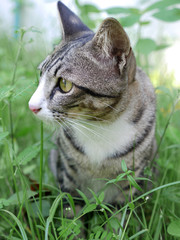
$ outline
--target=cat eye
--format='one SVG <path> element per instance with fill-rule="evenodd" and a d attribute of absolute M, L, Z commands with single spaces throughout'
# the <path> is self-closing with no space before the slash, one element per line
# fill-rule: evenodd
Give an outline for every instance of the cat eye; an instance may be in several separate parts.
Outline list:
<path fill-rule="evenodd" d="M 70 92 L 71 88 L 72 90 L 73 84 L 73 83 L 63 78 L 59 78 L 59 83 L 58 83 L 60 90 L 62 93 L 66 93 Z"/>

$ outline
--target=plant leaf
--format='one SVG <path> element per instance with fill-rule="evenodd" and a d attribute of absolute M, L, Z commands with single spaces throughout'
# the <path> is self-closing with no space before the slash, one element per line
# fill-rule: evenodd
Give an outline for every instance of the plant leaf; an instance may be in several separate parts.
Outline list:
<path fill-rule="evenodd" d="M 113 213 L 111 209 L 104 204 L 100 204 L 101 207 L 105 209 L 111 213 Z"/>
<path fill-rule="evenodd" d="M 124 160 L 122 160 L 121 165 L 123 171 L 126 172 L 127 170 L 127 166 Z"/>
<path fill-rule="evenodd" d="M 129 208 L 133 211 L 135 207 L 134 203 L 130 202 L 128 204 Z"/>
<path fill-rule="evenodd" d="M 145 11 L 150 11 L 156 9 L 160 9 L 165 8 L 171 6 L 172 6 L 179 3 L 179 0 L 162 0 L 164 1 L 159 1 L 154 3 L 148 7 L 147 7 Z"/>
<path fill-rule="evenodd" d="M 122 178 L 125 177 L 128 173 L 127 171 L 126 173 L 122 173 L 117 176 L 116 179 L 112 179 L 107 182 L 106 184 L 116 183 L 116 182 L 124 180 L 126 180 Z"/>
<path fill-rule="evenodd" d="M 123 173 L 123 174 L 118 175 L 116 179 L 115 178 L 116 182 L 123 180 L 126 180 L 122 178 L 125 178 L 123 177 L 127 175 L 127 173 Z"/>
<path fill-rule="evenodd" d="M 177 220 L 176 220 L 170 223 L 167 229 L 167 232 L 171 235 L 178 237 L 180 237 L 180 219 L 179 219 Z"/>
<path fill-rule="evenodd" d="M 152 182 L 152 180 L 147 178 L 141 177 L 136 177 L 135 180 L 137 180 L 148 181 Z"/>
<path fill-rule="evenodd" d="M 101 204 L 103 202 L 104 198 L 104 192 L 102 192 L 99 196 L 98 198 Z"/>
<path fill-rule="evenodd" d="M 104 231 L 103 234 L 102 234 L 100 239 L 103 240 L 104 240 L 108 233 L 107 231 Z"/>
<path fill-rule="evenodd" d="M 88 204 L 89 206 L 89 200 L 88 199 L 83 192 L 78 189 L 76 189 L 76 190 L 85 202 L 87 206 Z"/>
<path fill-rule="evenodd" d="M 100 239 L 100 234 L 101 236 L 102 232 L 100 229 L 99 231 L 97 231 L 94 238 L 96 239 Z"/>
<path fill-rule="evenodd" d="M 76 213 L 74 201 L 72 197 L 69 193 L 67 193 L 67 197 L 70 205 L 72 209 L 75 216 L 76 216 Z"/>
<path fill-rule="evenodd" d="M 0 133 L 0 141 L 1 141 L 9 135 L 9 132 L 5 131 L 5 132 Z"/>
<path fill-rule="evenodd" d="M 128 180 L 134 187 L 140 191 L 142 191 L 142 188 L 139 186 L 131 175 L 127 175 Z"/>
<path fill-rule="evenodd" d="M 157 45 L 156 45 L 155 41 L 149 38 L 142 38 L 140 39 L 139 39 L 136 45 L 136 47 L 137 51 L 143 54 L 148 55 L 153 51 L 156 50 Z"/>
<path fill-rule="evenodd" d="M 83 10 L 87 13 L 99 13 L 100 11 L 97 7 L 91 4 L 86 4 L 82 6 Z"/>
<path fill-rule="evenodd" d="M 124 17 L 120 18 L 119 21 L 122 25 L 124 27 L 128 27 L 132 26 L 137 23 L 139 23 L 141 15 L 137 14 L 131 14 L 131 15 Z"/>
<path fill-rule="evenodd" d="M 34 217 L 39 218 L 39 211 L 40 213 L 39 205 L 39 201 L 35 201 L 37 202 L 32 202 L 31 204 L 32 212 L 30 212 L 30 216 Z M 43 217 L 47 217 L 49 216 L 49 212 L 50 206 L 51 206 L 49 201 L 45 200 L 42 200 L 42 210 L 41 214 Z"/>
<path fill-rule="evenodd" d="M 106 238 L 106 240 L 112 240 L 114 235 L 114 233 L 110 232 L 109 232 Z M 116 237 L 116 239 L 117 239 L 117 238 Z"/>
<path fill-rule="evenodd" d="M 10 205 L 15 205 L 19 204 L 18 197 L 17 198 L 17 193 L 16 193 L 12 195 L 11 195 L 8 200 Z M 37 192 L 29 190 L 27 190 L 26 193 L 26 198 L 29 199 L 31 197 L 36 195 L 37 193 Z M 22 203 L 24 196 L 25 193 L 23 191 L 19 191 L 18 195 L 19 197 L 20 202 Z"/>
<path fill-rule="evenodd" d="M 40 147 L 36 144 L 37 145 L 30 146 L 24 149 L 18 156 L 15 160 L 14 163 L 14 165 L 24 165 L 26 164 L 34 158 L 36 157 L 40 150 Z"/>
<path fill-rule="evenodd" d="M 91 204 L 89 205 L 84 209 L 83 213 L 85 214 L 89 212 L 91 212 L 96 209 L 97 205 L 95 204 Z"/>
<path fill-rule="evenodd" d="M 92 194 L 94 198 L 95 199 L 97 204 L 100 204 L 99 200 L 95 192 L 92 190 L 88 188 L 88 189 Z"/>
<path fill-rule="evenodd" d="M 120 222 L 118 218 L 116 217 L 112 217 L 114 218 L 109 219 L 109 222 L 112 228 L 113 228 L 117 233 L 120 227 Z"/>
<path fill-rule="evenodd" d="M 129 236 L 129 240 L 131 240 L 137 237 L 146 232 L 148 232 L 148 229 L 144 229 L 142 230 L 130 237 Z"/>
<path fill-rule="evenodd" d="M 123 13 L 130 14 L 140 14 L 140 10 L 136 8 L 128 8 L 116 7 L 112 7 L 110 8 L 104 9 L 104 11 L 111 15 L 114 14 L 119 14 Z"/>
<path fill-rule="evenodd" d="M 5 206 L 9 206 L 10 204 L 9 200 L 2 198 L 0 200 L 0 209 L 4 207 Z"/>
<path fill-rule="evenodd" d="M 153 16 L 158 19 L 166 22 L 172 22 L 180 20 L 180 10 L 179 8 L 175 8 L 173 9 L 167 9 L 161 10 L 158 12 L 153 14 L 152 16 Z"/>
<path fill-rule="evenodd" d="M 157 51 L 167 48 L 171 46 L 170 44 L 159 44 L 161 45 L 157 45 L 155 50 Z"/>

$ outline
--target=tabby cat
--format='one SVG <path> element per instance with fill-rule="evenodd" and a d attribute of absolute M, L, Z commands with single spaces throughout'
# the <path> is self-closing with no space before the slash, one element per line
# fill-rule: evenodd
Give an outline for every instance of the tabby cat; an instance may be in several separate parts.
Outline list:
<path fill-rule="evenodd" d="M 147 75 L 140 68 L 136 67 L 136 61 L 130 43 L 128 36 L 118 21 L 113 18 L 108 18 L 104 20 L 95 34 L 69 9 L 62 2 L 58 1 L 58 7 L 62 28 L 62 40 L 60 44 L 56 46 L 53 52 L 39 65 L 40 73 L 40 78 L 39 85 L 29 102 L 29 107 L 35 115 L 41 119 L 62 127 L 56 128 L 56 140 L 57 148 L 52 150 L 50 156 L 50 164 L 53 172 L 60 184 L 62 191 L 70 192 L 73 196 L 77 196 L 76 189 L 79 189 L 89 196 L 89 188 L 96 192 L 104 188 L 105 194 L 105 201 L 111 203 L 117 201 L 123 201 L 123 194 L 116 185 L 105 185 L 106 180 L 115 178 L 122 172 L 121 163 L 124 159 L 128 168 L 134 170 L 137 176 L 140 176 L 150 160 L 151 160 L 156 147 L 155 140 L 155 114 L 156 104 L 154 90 Z M 128 182 L 124 181 L 120 185 L 125 194 L 129 189 Z"/>

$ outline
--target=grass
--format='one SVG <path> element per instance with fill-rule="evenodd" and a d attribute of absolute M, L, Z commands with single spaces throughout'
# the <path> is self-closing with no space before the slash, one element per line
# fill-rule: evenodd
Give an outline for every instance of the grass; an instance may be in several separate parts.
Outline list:
<path fill-rule="evenodd" d="M 1 38 L 0 53 L 1 60 L 0 65 L 0 81 L 1 85 L 0 94 L 0 239 L 46 239 L 82 239 L 78 235 L 86 229 L 87 233 L 87 239 L 122 239 L 169 240 L 179 239 L 180 219 L 180 116 L 179 90 L 169 86 L 169 79 L 162 75 L 165 85 L 156 87 L 157 99 L 157 126 L 156 135 L 159 148 L 153 165 L 159 170 L 159 176 L 155 176 L 151 170 L 152 166 L 146 169 L 146 177 L 154 179 L 151 190 L 139 191 L 137 196 L 131 195 L 131 199 L 118 208 L 113 208 L 104 202 L 104 193 L 96 194 L 91 191 L 93 197 L 89 199 L 79 190 L 79 194 L 86 204 L 80 212 L 76 214 L 75 201 L 70 194 L 61 192 L 56 183 L 48 166 L 48 153 L 52 146 L 51 140 L 52 132 L 43 127 L 41 123 L 33 117 L 28 108 L 28 101 L 37 85 L 38 74 L 35 67 L 44 57 L 39 49 L 34 50 L 30 49 L 23 39 L 24 32 L 22 29 L 20 41 L 10 40 L 6 38 Z M 138 188 L 133 173 L 127 169 L 125 163 L 121 163 L 125 174 L 117 178 L 114 182 L 127 178 L 130 183 L 130 192 L 134 187 Z M 66 217 L 71 208 L 75 216 L 71 219 Z M 62 209 L 65 201 L 69 207 Z M 120 220 L 117 215 L 121 215 Z"/>

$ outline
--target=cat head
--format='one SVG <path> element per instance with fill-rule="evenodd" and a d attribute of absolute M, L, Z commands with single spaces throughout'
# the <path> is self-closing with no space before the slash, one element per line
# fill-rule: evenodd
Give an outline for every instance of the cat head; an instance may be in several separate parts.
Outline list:
<path fill-rule="evenodd" d="M 95 34 L 69 9 L 62 3 L 62 2 L 58 1 L 58 7 L 62 30 L 62 40 L 60 44 L 56 46 L 54 50 L 39 66 L 40 72 L 40 78 L 38 87 L 29 102 L 29 107 L 39 118 L 58 121 L 58 122 L 73 118 L 76 119 L 103 120 L 111 117 L 116 105 L 121 103 L 123 109 L 123 96 L 127 89 L 129 84 L 134 80 L 136 65 L 135 60 L 128 36 L 118 21 L 113 18 L 108 18 L 104 20 Z"/>

